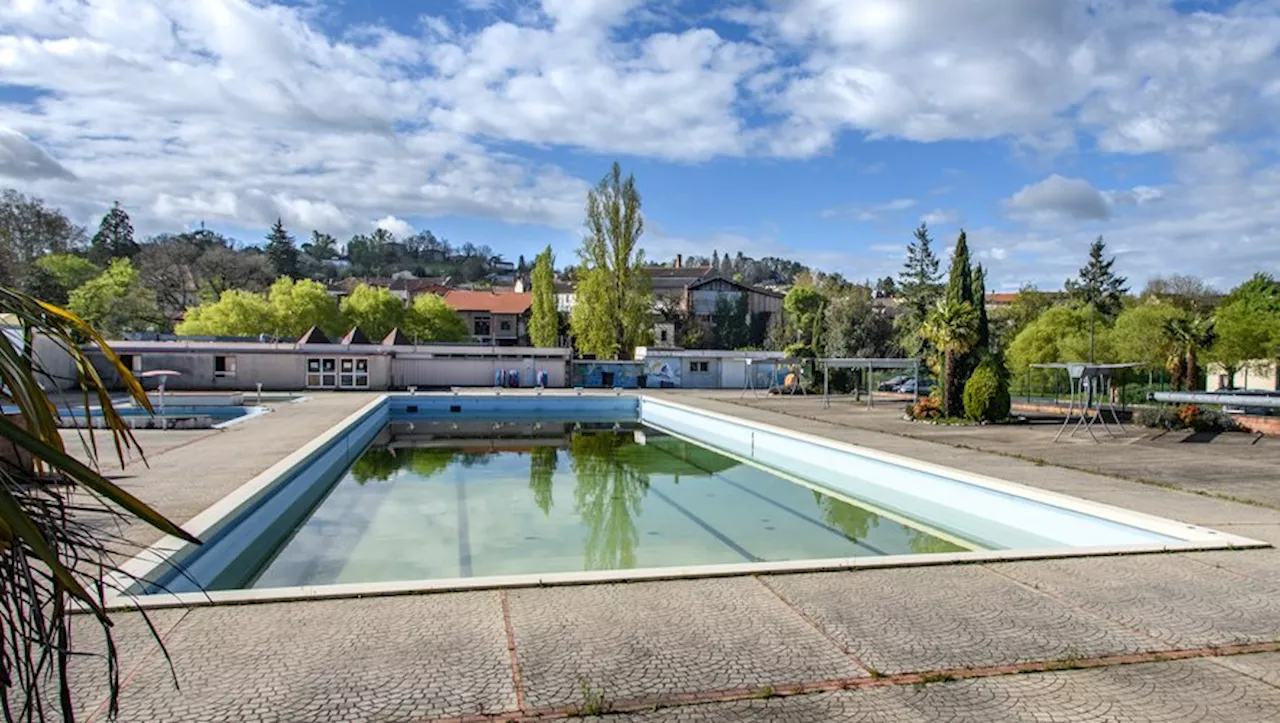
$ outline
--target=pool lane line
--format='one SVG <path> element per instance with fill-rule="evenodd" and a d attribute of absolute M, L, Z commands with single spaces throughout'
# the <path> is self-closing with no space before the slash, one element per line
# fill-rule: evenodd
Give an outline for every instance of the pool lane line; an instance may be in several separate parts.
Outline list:
<path fill-rule="evenodd" d="M 732 549 L 747 560 L 751 562 L 763 562 L 764 560 L 754 555 L 729 537 L 694 513 L 654 487 L 650 485 L 648 492 L 657 496 L 728 547 Z"/>
<path fill-rule="evenodd" d="M 742 491 L 824 530 L 851 542 L 855 545 L 882 556 L 890 554 L 863 541 L 852 538 L 844 532 L 783 503 L 769 498 L 730 479 L 722 473 L 718 473 L 691 460 L 678 456 L 672 451 L 658 447 L 651 447 L 664 454 L 679 459 L 687 464 L 704 472 L 712 479 L 728 484 Z M 769 474 L 783 482 L 790 483 L 788 480 L 766 470 L 750 465 L 745 465 Z M 824 494 L 827 498 L 849 505 L 840 498 Z M 695 443 L 682 440 L 686 445 Z M 710 449 L 713 453 L 720 454 L 717 450 Z"/>
<path fill-rule="evenodd" d="M 976 543 L 933 527 L 922 522 L 888 510 L 856 497 L 849 493 L 842 492 L 808 481 L 803 478 L 769 466 L 753 458 L 746 457 L 649 422 L 642 422 L 647 426 L 667 435 L 710 450 L 721 455 L 822 494 L 861 508 L 910 528 L 956 545 L 966 551 L 976 551 L 987 552 L 993 549 L 980 546 Z"/>
<path fill-rule="evenodd" d="M 469 521 L 466 505 L 465 480 L 458 479 L 455 485 L 457 492 L 457 519 L 459 554 L 459 577 L 473 577 L 472 556 L 469 537 Z"/>
<path fill-rule="evenodd" d="M 881 556 L 890 554 L 864 541 L 851 537 L 847 533 L 810 516 L 783 503 L 769 498 L 734 481 L 720 475 L 714 475 L 722 482 L 730 485 L 745 493 L 757 498 L 815 526 L 851 542 L 856 546 L 861 547 Z M 834 497 L 828 497 L 837 502 L 848 504 Z"/>

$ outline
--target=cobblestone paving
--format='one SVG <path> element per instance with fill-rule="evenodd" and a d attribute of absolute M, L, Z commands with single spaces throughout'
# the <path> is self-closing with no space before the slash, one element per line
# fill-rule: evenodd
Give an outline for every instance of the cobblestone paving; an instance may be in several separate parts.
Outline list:
<path fill-rule="evenodd" d="M 178 627 L 167 643 L 182 689 L 175 692 L 163 659 L 148 658 L 122 696 L 120 721 L 177 723 L 271 721 L 399 721 L 515 710 L 516 702 L 505 632 L 497 592 L 196 609 Z"/>
<path fill-rule="evenodd" d="M 746 688 L 867 675 L 864 671 L 752 577 L 524 590 L 510 592 L 511 617 L 529 707 L 583 704 L 585 689 L 613 702 L 686 692 Z"/>
<path fill-rule="evenodd" d="M 77 615 L 72 619 L 71 644 L 75 654 L 70 658 L 68 674 L 69 684 L 74 692 L 75 714 L 76 720 L 82 720 L 100 711 L 105 712 L 109 693 L 105 637 L 96 619 L 88 615 Z M 112 614 L 112 631 L 117 653 L 117 668 L 122 684 L 127 678 L 128 672 L 159 651 L 156 636 L 165 637 L 186 614 L 184 610 L 151 611 L 147 617 L 154 628 L 154 634 L 141 614 Z M 46 680 L 43 699 L 51 720 L 60 716 L 62 710 L 56 679 Z M 14 702 L 15 710 L 22 708 L 22 703 Z"/>
<path fill-rule="evenodd" d="M 1146 651 L 1163 646 L 1156 641 L 1028 589 L 977 565 L 778 576 L 768 578 L 770 584 L 868 665 L 886 674 L 1073 658 L 1084 658 Z"/>
<path fill-rule="evenodd" d="M 1013 563 L 988 566 L 993 570 L 1010 576 L 1076 606 L 1154 638 L 1175 649 L 1270 641 L 1280 638 L 1280 588 L 1176 555 L 1142 555 Z M 1249 550 L 1236 553 L 1251 556 Z"/>
<path fill-rule="evenodd" d="M 816 723 L 828 721 L 881 721 L 888 723 L 1033 721 L 1046 723 L 1095 721 L 1113 723 L 1164 723 L 1174 721 L 1235 721 L 1257 723 L 1280 720 L 1280 689 L 1228 670 L 1213 660 L 1195 660 L 975 679 L 919 685 L 901 685 L 863 690 L 691 706 L 620 716 L 619 723 L 687 723 L 718 721 L 729 723 Z M 1274 671 L 1278 660 L 1261 661 Z M 1239 656 L 1230 660 L 1247 660 L 1264 656 Z"/>

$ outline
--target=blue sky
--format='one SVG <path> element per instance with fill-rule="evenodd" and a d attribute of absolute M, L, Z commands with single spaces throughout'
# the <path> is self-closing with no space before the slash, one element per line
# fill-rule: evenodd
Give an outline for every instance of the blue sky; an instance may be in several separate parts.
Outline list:
<path fill-rule="evenodd" d="M 207 224 L 255 244 L 278 216 L 301 238 L 315 227 L 343 238 L 381 226 L 400 234 L 426 228 L 457 243 L 487 244 L 513 259 L 550 243 L 567 262 L 580 234 L 584 194 L 616 158 L 638 178 L 649 226 L 644 245 L 652 259 L 724 251 L 786 256 L 860 280 L 897 272 L 913 228 L 927 220 L 944 251 L 963 227 L 995 289 L 1056 288 L 1082 263 L 1089 242 L 1101 233 L 1136 287 L 1153 275 L 1192 273 L 1226 289 L 1258 269 L 1280 274 L 1280 142 L 1273 119 L 1280 115 L 1280 0 L 1193 3 L 1164 0 L 968 0 L 744 0 L 720 4 L 679 0 L 297 0 L 290 2 L 234 0 L 14 0 L 0 12 L 0 184 L 42 196 L 90 225 L 114 199 L 127 206 L 143 234 Z"/>

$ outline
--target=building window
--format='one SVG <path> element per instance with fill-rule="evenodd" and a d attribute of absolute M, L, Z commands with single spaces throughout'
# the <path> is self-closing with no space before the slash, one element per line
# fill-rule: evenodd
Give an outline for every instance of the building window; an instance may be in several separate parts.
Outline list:
<path fill-rule="evenodd" d="M 506 332 L 511 331 L 511 320 L 502 320 L 499 327 L 501 331 Z"/>
<path fill-rule="evenodd" d="M 307 366 L 306 387 L 311 388 L 333 388 L 337 386 L 337 364 L 335 358 L 307 358 Z"/>
<path fill-rule="evenodd" d="M 667 328 L 661 328 L 659 334 L 659 341 L 664 344 L 669 343 L 669 336 Z"/>
<path fill-rule="evenodd" d="M 709 372 L 709 361 L 692 361 L 690 364 L 690 373 L 704 373 Z"/>
<path fill-rule="evenodd" d="M 487 316 L 478 316 L 473 318 L 473 335 L 482 337 L 491 335 L 491 317 Z"/>
<path fill-rule="evenodd" d="M 217 355 L 214 360 L 214 377 L 223 377 L 234 378 L 236 375 L 236 357 L 228 355 Z"/>
<path fill-rule="evenodd" d="M 120 363 L 135 374 L 142 372 L 142 356 L 133 354 L 119 354 Z"/>

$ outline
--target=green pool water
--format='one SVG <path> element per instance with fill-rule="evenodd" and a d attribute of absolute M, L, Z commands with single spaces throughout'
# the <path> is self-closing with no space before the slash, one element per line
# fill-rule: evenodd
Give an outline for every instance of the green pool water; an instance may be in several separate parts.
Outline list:
<path fill-rule="evenodd" d="M 537 422 L 392 423 L 386 427 L 257 575 L 252 587 L 269 587 L 697 565 L 956 551 L 964 547 L 703 447 L 634 423 Z"/>

